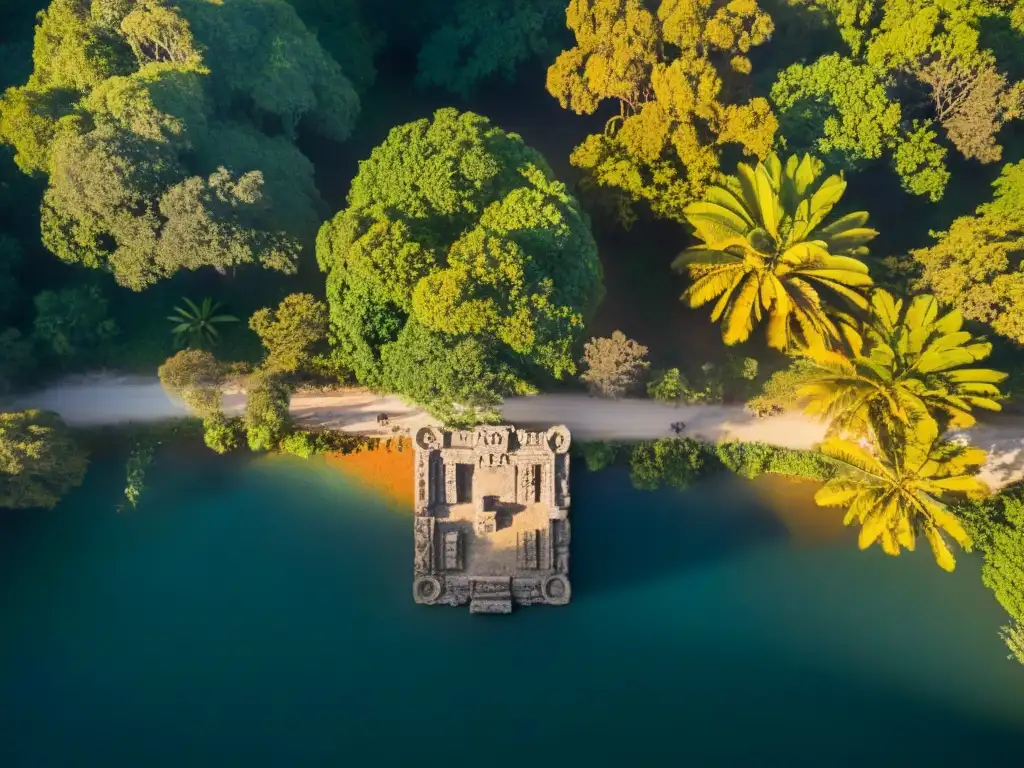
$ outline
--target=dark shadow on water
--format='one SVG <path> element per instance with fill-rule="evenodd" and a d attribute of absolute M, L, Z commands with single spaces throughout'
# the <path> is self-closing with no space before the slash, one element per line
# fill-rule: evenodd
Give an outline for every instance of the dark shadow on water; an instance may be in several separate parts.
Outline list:
<path fill-rule="evenodd" d="M 213 459 L 164 465 L 138 510 L 118 517 L 111 507 L 122 486 L 121 466 L 97 463 L 85 485 L 56 510 L 0 516 L 0 733 L 0 764 L 7 768 L 78 765 L 114 768 L 203 766 L 444 765 L 471 753 L 489 768 L 559 765 L 667 765 L 679 762 L 703 766 L 989 765 L 1020 743 L 1020 731 L 956 700 L 848 663 L 841 652 L 826 660 L 803 653 L 814 640 L 814 605 L 794 606 L 778 595 L 763 616 L 716 610 L 717 592 L 677 609 L 688 591 L 666 577 L 735 558 L 786 535 L 742 482 L 713 479 L 690 491 L 635 492 L 624 469 L 590 474 L 577 463 L 573 491 L 574 602 L 566 608 L 525 608 L 505 617 L 469 616 L 468 610 L 414 605 L 412 595 L 412 520 L 319 463 L 281 458 L 235 466 Z M 919 630 L 923 638 L 954 654 L 939 615 Z M 759 633 L 764 621 L 793 624 L 790 634 Z M 915 654 L 921 639 L 891 647 L 894 654 Z M 622 585 L 637 588 L 627 596 L 613 594 Z M 442 735 L 458 726 L 457 741 Z M 978 685 L 993 685 L 991 671 Z"/>
<path fill-rule="evenodd" d="M 628 469 L 611 468 L 595 473 L 588 472 L 581 460 L 573 464 L 572 512 L 573 532 L 571 571 L 576 595 L 585 600 L 587 595 L 636 585 L 727 559 L 745 550 L 785 538 L 788 532 L 767 506 L 758 501 L 751 486 L 739 478 L 724 474 L 705 480 L 688 490 L 666 489 L 640 492 L 631 486 Z"/>

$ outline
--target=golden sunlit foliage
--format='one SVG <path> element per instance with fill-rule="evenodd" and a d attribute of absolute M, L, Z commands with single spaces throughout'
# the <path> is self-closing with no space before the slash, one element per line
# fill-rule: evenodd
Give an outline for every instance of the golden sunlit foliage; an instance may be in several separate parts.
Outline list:
<path fill-rule="evenodd" d="M 962 314 L 955 310 L 940 316 L 937 300 L 926 294 L 903 302 L 882 289 L 873 293 L 869 321 L 862 326 L 863 346 L 850 358 L 834 353 L 808 354 L 813 370 L 807 382 L 797 392 L 797 397 L 807 401 L 806 412 L 829 419 L 831 434 L 875 435 L 884 442 L 898 442 L 910 439 L 923 427 L 929 433 L 950 428 L 965 428 L 975 425 L 974 408 L 998 411 L 1002 395 L 997 385 L 1007 378 L 1007 374 L 989 369 L 967 367 L 990 356 L 992 345 L 964 331 Z"/>
<path fill-rule="evenodd" d="M 715 0 L 662 0 L 654 12 L 640 0 L 572 0 L 567 11 L 567 24 L 576 36 L 576 47 L 562 52 L 547 72 L 547 89 L 564 107 L 580 114 L 593 114 L 605 100 L 618 100 L 620 114 L 610 120 L 603 133 L 589 136 L 571 155 L 572 163 L 586 171 L 589 184 L 615 191 L 620 216 L 628 225 L 634 216 L 632 204 L 643 201 L 659 216 L 682 221 L 685 206 L 700 196 L 719 170 L 719 152 L 724 145 L 738 144 L 746 154 L 764 158 L 773 144 L 777 123 L 766 99 L 757 97 L 741 101 L 725 82 L 751 73 L 750 49 L 767 41 L 773 29 L 772 19 L 752 0 L 736 0 L 726 3 Z"/>
<path fill-rule="evenodd" d="M 998 334 L 1024 344 L 1024 272 L 1019 268 L 1024 250 L 1024 162 L 1006 165 L 994 184 L 995 192 L 992 200 L 979 206 L 975 215 L 956 218 L 948 230 L 936 234 L 937 242 L 932 246 L 912 251 L 912 256 L 923 268 L 921 286 L 932 291 L 941 302 L 958 308 L 967 319 L 988 323 Z"/>
<path fill-rule="evenodd" d="M 813 156 L 791 156 L 784 165 L 773 153 L 755 167 L 740 163 L 736 174 L 707 189 L 703 200 L 685 208 L 686 218 L 702 243 L 682 253 L 672 266 L 687 270 L 694 281 L 682 297 L 694 308 L 716 300 L 711 318 L 722 323 L 723 340 L 729 345 L 746 341 L 756 325 L 766 318 L 768 345 L 781 350 L 811 346 L 825 348 L 850 338 L 853 319 L 830 308 L 828 302 L 836 299 L 857 310 L 868 307 L 864 292 L 872 283 L 867 266 L 859 259 L 867 253 L 866 245 L 878 232 L 865 226 L 869 215 L 865 212 L 849 213 L 824 226 L 825 219 L 842 197 L 847 185 L 840 174 L 821 178 L 825 166 Z"/>
<path fill-rule="evenodd" d="M 943 500 L 954 493 L 975 499 L 983 497 L 988 489 L 974 474 L 987 458 L 984 450 L 942 441 L 934 430 L 930 435 L 901 444 L 886 444 L 874 452 L 853 442 L 836 438 L 826 441 L 821 451 L 837 465 L 838 475 L 827 482 L 815 495 L 816 502 L 823 506 L 844 506 L 848 508 L 844 522 L 848 525 L 857 521 L 861 526 L 858 543 L 863 550 L 877 542 L 887 554 L 898 555 L 903 549 L 914 550 L 918 533 L 925 535 L 939 566 L 948 571 L 955 567 L 955 559 L 943 535 L 948 535 L 964 549 L 970 550 L 971 540 L 961 522 Z"/>

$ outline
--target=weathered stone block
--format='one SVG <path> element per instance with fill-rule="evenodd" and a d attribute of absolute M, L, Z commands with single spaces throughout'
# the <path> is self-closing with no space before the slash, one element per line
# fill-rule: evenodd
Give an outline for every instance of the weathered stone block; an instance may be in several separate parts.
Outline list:
<path fill-rule="evenodd" d="M 462 535 L 460 531 L 447 531 L 444 535 L 444 568 L 447 570 L 463 570 L 462 542 Z"/>
<path fill-rule="evenodd" d="M 454 433 L 435 428 L 423 428 L 416 435 L 415 490 L 415 568 L 414 597 L 419 603 L 453 605 L 469 604 L 473 613 L 507 613 L 514 604 L 561 604 L 568 602 L 571 588 L 568 581 L 570 532 L 568 517 L 570 435 L 565 427 L 553 427 L 545 431 L 514 430 L 510 425 L 482 426 Z M 513 530 L 498 530 L 499 515 L 503 525 Z"/>

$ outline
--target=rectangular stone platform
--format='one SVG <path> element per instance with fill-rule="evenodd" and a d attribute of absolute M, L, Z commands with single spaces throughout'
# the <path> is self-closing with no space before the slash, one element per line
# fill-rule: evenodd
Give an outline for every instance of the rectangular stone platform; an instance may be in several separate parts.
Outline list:
<path fill-rule="evenodd" d="M 569 490 L 569 432 L 561 425 L 542 432 L 517 430 L 509 424 L 454 431 L 425 427 L 416 434 L 414 599 L 421 604 L 468 605 L 472 613 L 509 613 L 514 605 L 566 604 L 572 595 L 568 575 L 571 532 L 568 518 Z"/>

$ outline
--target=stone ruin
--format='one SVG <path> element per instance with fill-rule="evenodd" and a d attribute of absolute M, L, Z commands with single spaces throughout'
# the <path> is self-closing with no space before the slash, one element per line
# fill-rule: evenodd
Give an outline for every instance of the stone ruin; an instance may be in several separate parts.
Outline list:
<path fill-rule="evenodd" d="M 416 435 L 413 599 L 419 604 L 468 605 L 471 613 L 510 613 L 513 605 L 568 604 L 572 593 L 568 575 L 571 531 L 569 519 L 569 430 L 559 425 L 544 431 L 529 431 L 505 425 L 450 431 L 429 427 L 420 429 Z"/>

